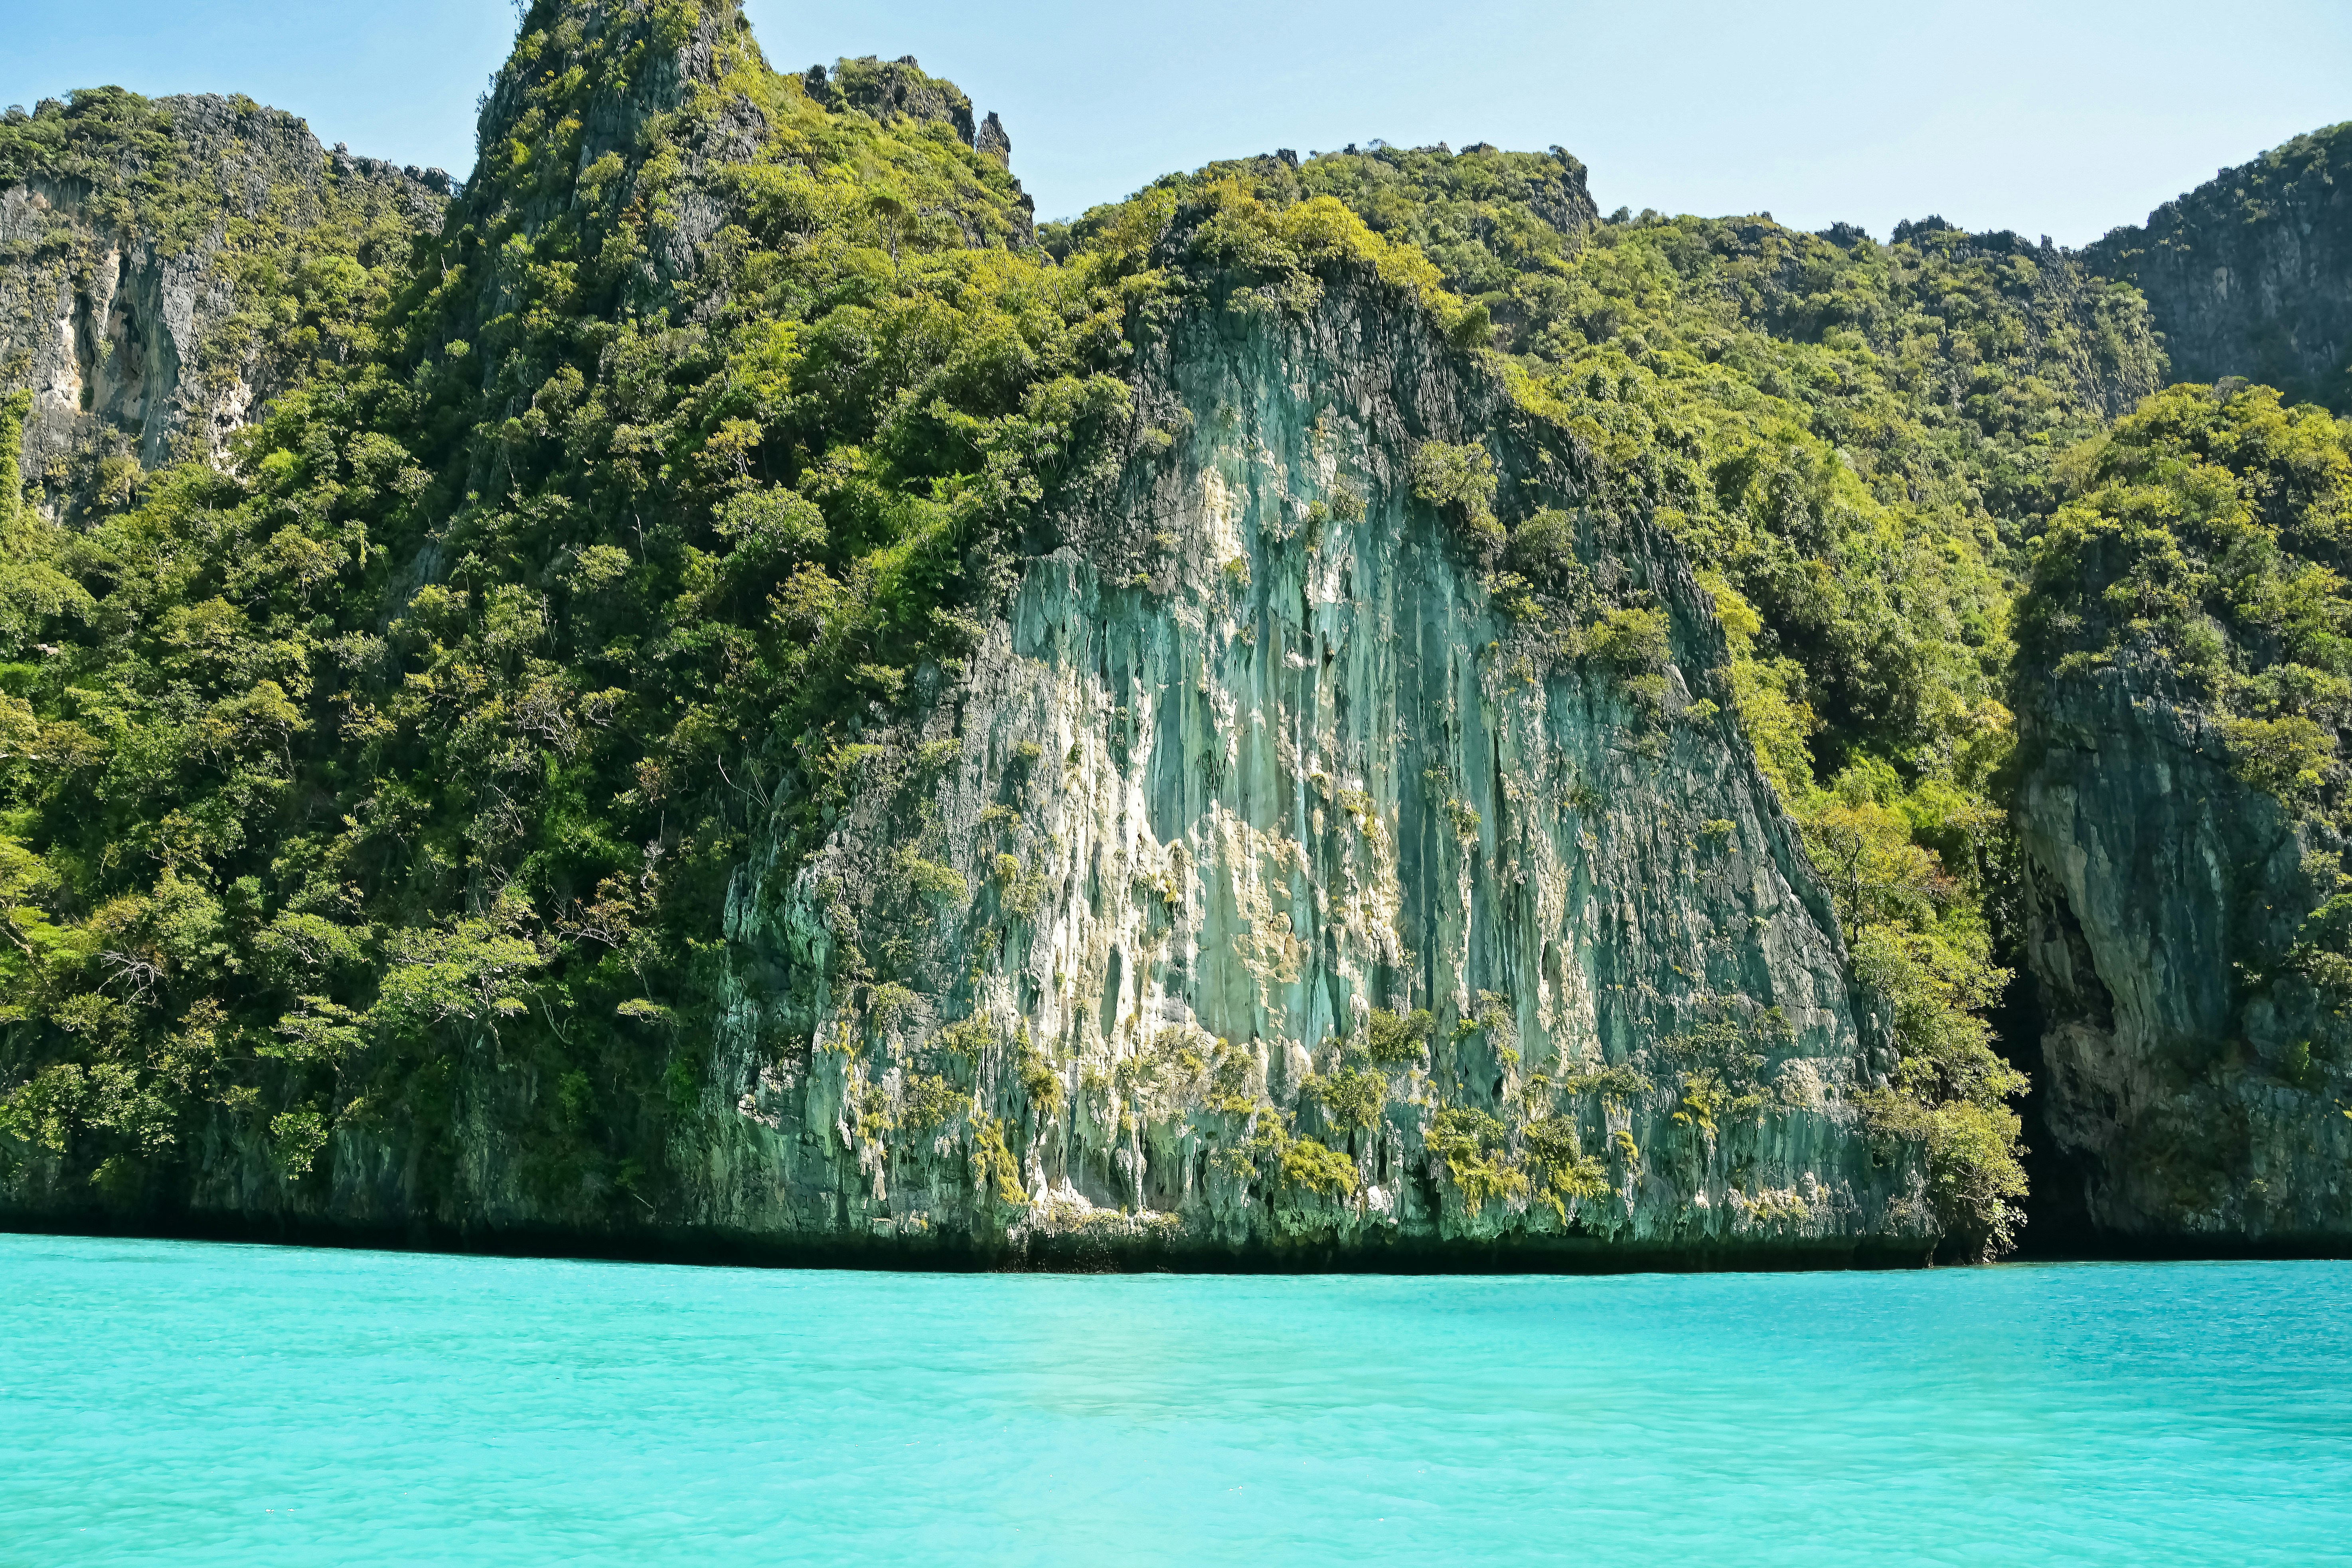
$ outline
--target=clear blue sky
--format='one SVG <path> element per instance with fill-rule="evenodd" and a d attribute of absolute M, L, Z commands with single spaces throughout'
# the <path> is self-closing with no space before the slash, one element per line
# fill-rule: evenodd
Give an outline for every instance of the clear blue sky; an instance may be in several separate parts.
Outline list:
<path fill-rule="evenodd" d="M 1809 228 L 1843 218 L 1883 236 L 1896 219 L 1935 212 L 1971 228 L 2008 227 L 2078 245 L 2296 132 L 2352 117 L 2352 4 L 2345 0 L 2027 4 L 2021 0 L 1636 4 L 1622 0 L 1353 0 L 1348 5 L 1252 0 L 1158 6 L 1066 0 L 747 0 L 760 39 L 779 68 L 853 54 L 913 55 L 1003 117 L 1041 216 L 1067 216 L 1176 168 L 1286 145 L 1304 153 L 1380 137 L 1402 144 L 1563 146 L 1586 161 L 1600 205 L 1714 214 L 1763 211 Z M 148 93 L 240 90 L 305 116 L 323 141 L 463 175 L 472 164 L 473 103 L 516 25 L 509 0 L 411 0 L 398 7 L 341 0 L 11 0 L 0 53 L 0 104 L 110 82 Z"/>

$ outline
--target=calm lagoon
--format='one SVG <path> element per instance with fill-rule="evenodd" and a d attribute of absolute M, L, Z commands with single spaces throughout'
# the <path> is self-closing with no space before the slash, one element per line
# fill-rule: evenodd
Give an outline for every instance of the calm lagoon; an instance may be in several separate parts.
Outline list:
<path fill-rule="evenodd" d="M 746 1270 L 0 1235 L 0 1564 L 153 1564 L 1408 1562 L 1773 1564 L 2352 1563 L 2352 1263 L 2015 1266 L 1915 1273 L 1527 1278 L 963 1276 Z"/>

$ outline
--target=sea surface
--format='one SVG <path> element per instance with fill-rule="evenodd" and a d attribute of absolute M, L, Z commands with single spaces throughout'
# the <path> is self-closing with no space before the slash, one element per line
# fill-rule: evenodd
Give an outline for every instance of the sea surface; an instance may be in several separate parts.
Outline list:
<path fill-rule="evenodd" d="M 1102 1563 L 2311 1564 L 2352 1563 L 2352 1263 L 2021 1266 L 1909 1273 L 1519 1278 L 971 1276 L 726 1269 L 0 1235 L 0 1564 Z"/>

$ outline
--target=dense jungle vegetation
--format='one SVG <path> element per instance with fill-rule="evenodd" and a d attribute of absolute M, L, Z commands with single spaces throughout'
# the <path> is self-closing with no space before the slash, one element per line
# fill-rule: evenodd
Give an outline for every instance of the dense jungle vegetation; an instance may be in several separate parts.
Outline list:
<path fill-rule="evenodd" d="M 625 1192 L 696 1069 L 669 1046 L 687 1016 L 752 809 L 788 790 L 813 824 L 838 782 L 839 713 L 868 695 L 894 700 L 919 661 L 948 660 L 974 633 L 964 582 L 992 583 L 1021 525 L 1096 472 L 1088 432 L 1126 409 L 1117 369 L 1135 258 L 1068 268 L 1006 245 L 1027 223 L 1009 175 L 938 124 L 827 112 L 801 79 L 769 72 L 740 25 L 717 30 L 720 78 L 583 158 L 591 122 L 628 117 L 649 57 L 678 48 L 700 19 L 687 3 L 590 35 L 579 11 L 542 4 L 484 107 L 481 168 L 436 235 L 421 235 L 388 310 L 346 291 L 359 324 L 216 465 L 191 463 L 93 499 L 64 521 L 13 506 L 8 585 L 12 1029 L 41 1068 L 6 1097 L 11 1131 L 91 1159 L 100 1183 L 133 1188 L 184 1132 L 190 1106 L 221 1101 L 264 1125 L 284 1169 L 308 1169 L 336 1118 L 446 1123 L 460 1030 L 506 1031 L 562 1086 L 532 1139 L 551 1185 L 597 1162 Z M 17 133 L 137 171 L 145 125 L 121 96 L 79 95 Z M 299 313 L 299 288 L 270 277 L 257 309 Z M 314 234 L 313 271 L 354 265 L 352 247 Z M 141 222 L 160 221 L 135 178 L 122 181 Z"/>
<path fill-rule="evenodd" d="M 1923 220 L 1881 242 L 1750 219 L 1595 217 L 1567 155 L 1387 148 L 1215 165 L 1035 233 L 1010 173 L 971 142 L 969 100 L 903 65 L 887 92 L 934 113 L 879 112 L 875 62 L 793 75 L 771 71 L 738 19 L 712 28 L 690 0 L 608 13 L 539 0 L 483 108 L 478 169 L 434 231 L 376 211 L 302 228 L 239 220 L 224 255 L 253 351 L 280 356 L 289 390 L 225 455 L 74 488 L 0 468 L 0 708 L 5 1047 L 0 1131 L 126 1194 L 163 1178 L 209 1107 L 223 1107 L 299 1176 L 340 1121 L 448 1126 L 460 1036 L 488 1031 L 559 1087 L 524 1138 L 548 1192 L 657 1193 L 663 1127 L 695 1104 L 730 876 L 781 806 L 790 854 L 811 844 L 856 784 L 857 712 L 920 700 L 955 675 L 1029 552 L 1117 480 L 1137 343 L 1211 275 L 1265 308 L 1294 308 L 1331 279 L 1391 287 L 1508 380 L 1520 410 L 1569 431 L 1591 463 L 1594 507 L 1654 517 L 1691 552 L 1729 634 L 1740 717 L 1832 888 L 1860 974 L 1888 999 L 1904 1065 L 1869 1113 L 1886 1136 L 1925 1141 L 1947 1224 L 1997 1248 L 2014 1232 L 2020 1078 L 1983 1021 L 2003 986 L 2015 871 L 2000 794 L 2019 588 L 2100 538 L 2116 584 L 2176 576 L 2154 622 L 2051 610 L 2033 629 L 2159 626 L 2174 658 L 2223 685 L 2303 792 L 2304 721 L 2343 686 L 2333 574 L 2212 537 L 2187 566 L 2162 555 L 2178 522 L 2141 492 L 2204 494 L 2205 474 L 2163 455 L 2267 419 L 2259 471 L 2306 476 L 2326 417 L 2177 391 L 2106 433 L 2163 380 L 2142 301 L 2052 249 Z M 110 89 L 0 126 L 0 180 L 68 171 L 101 188 L 140 234 L 187 221 L 192 195 L 160 176 L 160 110 Z M 1559 541 L 1504 509 L 1497 593 L 1540 584 Z M 718 52 L 712 79 L 644 113 L 649 66 L 699 35 Z M 2284 638 L 2305 674 L 2228 675 L 2230 637 Z M 2344 494 L 2263 522 L 2286 547 Z M 22 395 L 0 416 L 0 462 L 14 465 Z"/>

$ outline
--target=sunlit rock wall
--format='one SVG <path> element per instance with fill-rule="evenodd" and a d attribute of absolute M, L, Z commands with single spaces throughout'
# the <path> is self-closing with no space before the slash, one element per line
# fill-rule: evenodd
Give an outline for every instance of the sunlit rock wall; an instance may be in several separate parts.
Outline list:
<path fill-rule="evenodd" d="M 1651 1252 L 1925 1253 L 1935 1233 L 1910 1153 L 1869 1146 L 1851 1100 L 1890 1065 L 1877 1021 L 1858 1015 L 1828 902 L 1726 709 L 1719 629 L 1676 553 L 1648 526 L 1584 511 L 1573 445 L 1528 423 L 1411 310 L 1370 291 L 1337 290 L 1305 321 L 1197 305 L 1140 376 L 1137 441 L 1118 501 L 1027 562 L 1010 611 L 908 729 L 875 729 L 842 764 L 838 814 L 823 850 L 786 877 L 754 864 L 734 897 L 732 1007 L 715 1076 L 733 1102 L 700 1151 L 699 1224 L 740 1233 L 1129 1258 L 1272 1255 L 1374 1263 L 1408 1255 L 1637 1256 Z M 1586 653 L 1560 616 L 1515 620 L 1490 595 L 1473 544 L 1412 489 L 1411 458 L 1427 441 L 1483 442 L 1497 461 L 1505 521 L 1549 506 L 1576 516 L 1576 557 L 1605 600 L 1665 613 L 1672 665 L 1646 684 Z M 1374 1012 L 1430 1015 L 1425 1045 L 1376 1062 Z M 1378 1075 L 1378 1115 L 1335 1113 L 1320 1087 Z"/>

